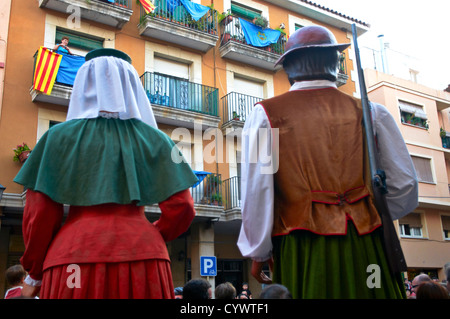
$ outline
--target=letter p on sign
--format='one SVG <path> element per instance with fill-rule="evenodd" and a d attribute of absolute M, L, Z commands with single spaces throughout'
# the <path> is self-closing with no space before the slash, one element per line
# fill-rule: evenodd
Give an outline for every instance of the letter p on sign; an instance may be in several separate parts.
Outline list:
<path fill-rule="evenodd" d="M 214 256 L 201 256 L 200 259 L 200 275 L 203 276 L 216 276 L 217 274 L 217 268 L 216 257 Z"/>

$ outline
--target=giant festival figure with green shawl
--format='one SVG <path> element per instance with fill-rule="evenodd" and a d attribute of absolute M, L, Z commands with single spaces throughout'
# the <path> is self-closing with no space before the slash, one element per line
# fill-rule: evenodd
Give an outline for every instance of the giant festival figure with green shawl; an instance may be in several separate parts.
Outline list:
<path fill-rule="evenodd" d="M 22 294 L 33 297 L 40 291 L 40 298 L 157 298 L 174 298 L 170 261 L 166 244 L 186 231 L 194 218 L 195 212 L 189 188 L 197 182 L 197 177 L 185 161 L 172 161 L 173 157 L 181 154 L 169 137 L 158 129 L 150 104 L 129 56 L 121 51 L 110 49 L 98 49 L 87 54 L 86 61 L 77 73 L 68 110 L 67 121 L 54 126 L 43 135 L 15 179 L 27 189 L 23 221 L 23 231 L 25 250 L 21 262 L 29 274 Z M 157 203 L 161 210 L 160 218 L 152 224 L 145 215 L 144 207 Z M 68 205 L 68 216 L 62 224 L 64 208 Z"/>
<path fill-rule="evenodd" d="M 287 43 L 285 52 L 277 62 L 282 64 L 292 86 L 288 92 L 260 102 L 254 108 L 245 123 L 242 135 L 241 197 L 242 201 L 242 224 L 238 245 L 243 255 L 253 260 L 251 273 L 260 283 L 271 283 L 272 279 L 261 271 L 267 262 L 273 271 L 273 281 L 286 286 L 295 298 L 405 298 L 405 292 L 400 271 L 392 271 L 386 248 L 390 244 L 383 235 L 383 223 L 375 205 L 362 124 L 363 114 L 361 100 L 339 91 L 336 84 L 340 53 L 351 44 L 338 44 L 333 34 L 326 28 L 319 26 L 306 26 L 293 33 Z M 372 102 L 372 117 L 381 166 L 386 173 L 388 192 L 385 197 L 393 221 L 415 210 L 418 204 L 418 182 L 413 164 L 396 122 L 384 106 Z M 272 154 L 271 161 L 262 160 L 261 153 Z"/>

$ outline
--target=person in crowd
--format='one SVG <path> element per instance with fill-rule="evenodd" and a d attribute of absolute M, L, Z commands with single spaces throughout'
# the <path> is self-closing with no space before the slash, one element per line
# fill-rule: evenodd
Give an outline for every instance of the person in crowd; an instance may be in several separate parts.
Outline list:
<path fill-rule="evenodd" d="M 174 290 L 175 299 L 183 299 L 183 287 L 176 287 Z"/>
<path fill-rule="evenodd" d="M 249 299 L 252 299 L 252 294 L 249 288 L 249 284 L 246 282 L 245 281 L 242 285 L 241 295 L 243 293 L 247 295 Z"/>
<path fill-rule="evenodd" d="M 212 291 L 211 284 L 207 281 L 205 279 L 199 278 L 201 279 L 192 279 L 186 283 L 184 287 L 183 288 L 183 299 L 188 300 L 194 300 L 211 299 L 212 297 Z"/>
<path fill-rule="evenodd" d="M 415 276 L 412 282 L 411 287 L 412 296 L 416 296 L 417 292 L 417 289 L 420 284 L 431 281 L 431 277 L 426 274 L 420 274 L 416 276 Z"/>
<path fill-rule="evenodd" d="M 449 299 L 449 295 L 447 290 L 439 283 L 434 281 L 425 281 L 420 284 L 417 288 L 416 297 L 416 299 Z"/>
<path fill-rule="evenodd" d="M 292 295 L 286 287 L 282 285 L 278 284 L 271 284 L 264 288 L 261 293 L 260 296 L 261 299 L 292 299 Z"/>
<path fill-rule="evenodd" d="M 236 290 L 234 286 L 229 282 L 225 282 L 218 285 L 215 289 L 215 299 L 235 299 L 236 297 Z"/>
<path fill-rule="evenodd" d="M 6 281 L 9 287 L 5 294 L 4 299 L 16 298 L 22 296 L 22 290 L 24 281 L 27 275 L 26 271 L 21 264 L 17 264 L 10 267 L 6 270 L 5 275 Z"/>

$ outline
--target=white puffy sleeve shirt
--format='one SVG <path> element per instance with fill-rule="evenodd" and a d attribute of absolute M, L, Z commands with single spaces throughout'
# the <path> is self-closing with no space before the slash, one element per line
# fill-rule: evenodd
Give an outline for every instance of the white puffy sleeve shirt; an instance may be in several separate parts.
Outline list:
<path fill-rule="evenodd" d="M 264 261 L 270 258 L 272 254 L 272 242 L 271 238 L 274 212 L 274 173 L 276 172 L 279 155 L 276 151 L 277 136 L 271 125 L 266 113 L 262 105 L 257 104 L 252 111 L 245 123 L 242 134 L 241 194 L 242 224 L 237 244 L 243 256 L 258 261 Z M 375 133 L 377 137 L 380 156 L 380 164 L 386 172 L 388 191 L 386 198 L 393 220 L 398 219 L 414 210 L 418 205 L 418 185 L 416 173 L 410 156 L 401 134 L 393 117 L 385 107 L 379 104 L 372 103 L 372 115 Z M 334 82 L 325 81 L 314 81 L 296 82 L 290 90 L 308 89 L 324 87 L 336 87 Z M 263 154 L 271 154 L 270 163 Z"/>

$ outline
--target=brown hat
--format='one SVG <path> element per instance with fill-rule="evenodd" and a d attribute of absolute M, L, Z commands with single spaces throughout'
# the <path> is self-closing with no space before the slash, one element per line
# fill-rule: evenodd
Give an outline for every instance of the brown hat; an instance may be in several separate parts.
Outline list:
<path fill-rule="evenodd" d="M 307 48 L 333 48 L 341 52 L 351 45 L 350 43 L 338 44 L 334 35 L 327 28 L 317 25 L 313 25 L 300 28 L 292 34 L 287 42 L 284 54 L 279 58 L 275 64 L 275 66 L 284 61 L 285 57 L 295 51 Z"/>

